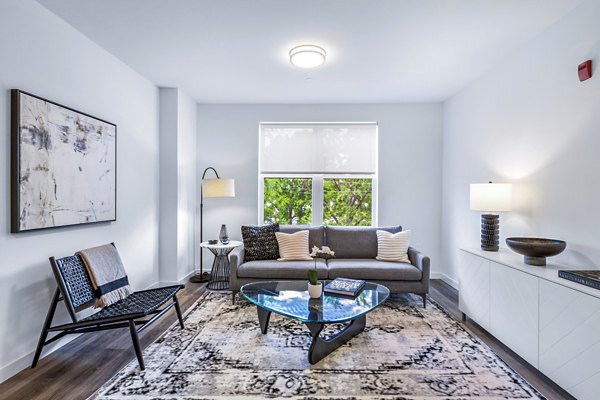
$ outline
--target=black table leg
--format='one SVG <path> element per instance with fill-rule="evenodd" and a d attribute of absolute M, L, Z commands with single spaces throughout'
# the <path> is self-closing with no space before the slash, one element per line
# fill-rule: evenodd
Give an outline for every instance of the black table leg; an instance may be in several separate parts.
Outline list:
<path fill-rule="evenodd" d="M 271 312 L 259 306 L 257 306 L 258 317 L 261 330 L 262 334 L 266 334 L 270 318 Z"/>
<path fill-rule="evenodd" d="M 351 323 L 334 336 L 327 340 L 323 339 L 319 335 L 323 329 L 325 324 L 321 323 L 305 323 L 311 333 L 312 341 L 308 354 L 308 359 L 311 364 L 315 364 L 326 356 L 351 339 L 359 333 L 363 331 L 366 325 L 366 313 L 349 322 Z M 260 310 L 259 312 L 259 320 L 260 318 Z"/>

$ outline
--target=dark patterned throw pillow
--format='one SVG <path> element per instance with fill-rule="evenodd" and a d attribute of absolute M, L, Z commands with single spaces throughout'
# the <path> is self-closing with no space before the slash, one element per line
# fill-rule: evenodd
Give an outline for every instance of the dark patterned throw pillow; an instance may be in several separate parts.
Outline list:
<path fill-rule="evenodd" d="M 279 259 L 279 250 L 275 232 L 279 232 L 279 223 L 260 226 L 242 226 L 241 231 L 244 247 L 244 261 L 268 260 Z"/>

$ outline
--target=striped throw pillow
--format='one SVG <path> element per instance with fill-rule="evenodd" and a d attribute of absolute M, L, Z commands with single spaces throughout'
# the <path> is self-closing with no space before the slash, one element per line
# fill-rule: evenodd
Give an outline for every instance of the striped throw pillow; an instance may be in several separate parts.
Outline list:
<path fill-rule="evenodd" d="M 410 235 L 411 231 L 409 230 L 400 232 L 393 234 L 389 232 L 381 230 L 377 230 L 378 251 L 377 260 L 410 263 L 407 252 L 408 251 Z"/>
<path fill-rule="evenodd" d="M 304 260 L 312 260 L 309 254 L 309 230 L 303 230 L 290 234 L 279 232 L 275 233 L 278 244 L 280 257 L 278 260 L 281 261 Z"/>

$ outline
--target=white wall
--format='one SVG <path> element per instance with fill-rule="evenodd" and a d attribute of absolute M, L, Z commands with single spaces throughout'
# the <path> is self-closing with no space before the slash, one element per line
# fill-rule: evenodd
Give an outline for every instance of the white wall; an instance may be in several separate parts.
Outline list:
<path fill-rule="evenodd" d="M 178 224 L 177 279 L 182 281 L 194 271 L 195 250 L 197 246 L 195 234 L 197 201 L 196 192 L 198 188 L 197 169 L 197 149 L 196 145 L 197 135 L 197 103 L 183 91 L 178 90 L 178 170 L 178 212 L 177 216 Z M 168 264 L 160 268 L 169 268 Z"/>
<path fill-rule="evenodd" d="M 160 192 L 159 196 L 160 202 L 159 219 L 160 223 L 159 238 L 159 280 L 162 282 L 177 281 L 178 265 L 171 265 L 171 269 L 165 266 L 177 259 L 178 227 L 178 220 L 177 216 L 178 208 L 177 200 L 178 182 L 178 100 L 178 90 L 174 88 L 160 88 L 159 93 L 160 159 Z"/>
<path fill-rule="evenodd" d="M 0 146 L 4 155 L 0 164 L 0 185 L 2 195 L 0 222 L 0 381 L 29 365 L 55 285 L 47 257 L 69 255 L 79 249 L 114 241 L 120 251 L 134 289 L 145 288 L 158 282 L 158 89 L 153 85 L 33 0 L 3 0 L 0 7 L 0 92 L 0 123 L 3 133 L 0 137 Z M 19 88 L 118 124 L 117 191 L 117 222 L 48 230 L 32 233 L 9 234 L 10 148 L 9 138 L 10 116 L 9 92 L 10 88 Z M 60 305 L 56 320 L 66 322 L 68 317 Z"/>
<path fill-rule="evenodd" d="M 514 212 L 501 214 L 501 246 L 505 237 L 521 235 L 558 238 L 568 241 L 567 251 L 552 261 L 584 268 L 597 268 L 600 264 L 600 185 L 597 175 L 600 168 L 600 75 L 582 83 L 577 80 L 577 64 L 591 58 L 597 66 L 600 61 L 600 2 L 591 0 L 584 3 L 490 72 L 444 104 L 444 129 L 442 255 L 446 273 L 452 277 L 457 277 L 458 247 L 479 247 L 479 213 L 469 210 L 469 183 L 492 181 L 514 183 Z"/>
<path fill-rule="evenodd" d="M 173 284 L 182 281 L 194 271 L 196 195 L 197 182 L 196 175 L 196 138 L 197 106 L 194 100 L 178 88 L 160 88 L 160 230 L 160 284 Z"/>
<path fill-rule="evenodd" d="M 404 228 L 413 230 L 412 244 L 421 249 L 432 258 L 432 267 L 434 271 L 439 269 L 439 230 L 441 214 L 441 150 L 442 110 L 441 104 L 373 104 L 369 105 L 198 105 L 198 177 L 208 165 L 216 168 L 221 177 L 235 178 L 236 198 L 208 198 L 204 200 L 204 239 L 217 238 L 221 224 L 226 223 L 231 239 L 240 239 L 240 226 L 246 224 L 256 224 L 258 220 L 258 124 L 265 121 L 276 122 L 374 121 L 379 123 L 379 225 L 401 224 Z M 204 268 L 210 268 L 212 255 L 204 253 Z"/>

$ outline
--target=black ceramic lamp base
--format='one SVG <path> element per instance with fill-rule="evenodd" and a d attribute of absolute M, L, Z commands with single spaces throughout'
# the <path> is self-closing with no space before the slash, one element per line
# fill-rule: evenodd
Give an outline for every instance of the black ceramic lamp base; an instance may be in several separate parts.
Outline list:
<path fill-rule="evenodd" d="M 481 249 L 485 251 L 498 251 L 499 247 L 499 215 L 491 214 L 482 214 L 481 219 Z"/>

